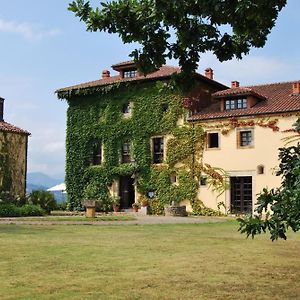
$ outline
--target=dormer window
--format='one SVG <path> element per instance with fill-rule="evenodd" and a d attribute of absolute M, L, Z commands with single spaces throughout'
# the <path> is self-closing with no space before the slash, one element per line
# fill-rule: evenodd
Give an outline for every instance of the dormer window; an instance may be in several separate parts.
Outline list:
<path fill-rule="evenodd" d="M 126 78 L 130 78 L 137 77 L 138 73 L 137 70 L 125 70 L 123 74 L 123 77 Z"/>
<path fill-rule="evenodd" d="M 247 108 L 247 98 L 239 98 L 237 99 L 231 99 L 225 100 L 225 110 L 232 110 L 239 109 L 243 109 Z"/>

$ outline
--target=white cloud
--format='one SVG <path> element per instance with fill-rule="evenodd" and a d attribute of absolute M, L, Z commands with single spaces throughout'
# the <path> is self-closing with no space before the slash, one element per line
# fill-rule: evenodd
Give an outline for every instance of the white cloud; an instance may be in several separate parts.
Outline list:
<path fill-rule="evenodd" d="M 37 26 L 26 22 L 20 23 L 15 22 L 13 21 L 9 21 L 2 19 L 0 19 L 0 32 L 10 33 L 14 33 L 22 35 L 25 39 L 32 41 L 35 41 L 40 40 L 47 37 L 52 37 L 57 35 L 61 32 L 57 29 L 56 29 L 45 31 L 40 30 Z"/>
<path fill-rule="evenodd" d="M 237 80 L 243 85 L 263 84 L 264 83 L 292 80 L 295 79 L 296 74 L 294 66 L 288 62 L 274 57 L 258 56 L 252 55 L 246 56 L 241 60 L 233 59 L 233 60 L 221 63 L 210 52 L 202 57 L 202 59 L 200 63 L 199 72 L 203 74 L 206 67 L 210 67 L 214 69 L 214 79 L 229 85 L 232 80 Z"/>

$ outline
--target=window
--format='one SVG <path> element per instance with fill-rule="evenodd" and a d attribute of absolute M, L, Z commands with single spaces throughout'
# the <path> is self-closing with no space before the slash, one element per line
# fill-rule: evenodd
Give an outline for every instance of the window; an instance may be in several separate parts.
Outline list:
<path fill-rule="evenodd" d="M 239 99 L 233 99 L 225 100 L 225 110 L 243 109 L 247 108 L 247 98 L 241 98 Z"/>
<path fill-rule="evenodd" d="M 156 137 L 158 138 L 153 138 L 153 163 L 157 164 L 158 163 L 162 163 L 164 158 L 164 142 L 162 137 Z"/>
<path fill-rule="evenodd" d="M 122 146 L 122 163 L 129 163 L 131 160 L 131 154 L 130 156 L 131 149 L 131 145 L 130 141 L 125 141 Z"/>
<path fill-rule="evenodd" d="M 137 77 L 138 73 L 137 74 L 137 70 L 126 70 L 128 71 L 124 71 L 124 78 L 130 78 Z"/>
<path fill-rule="evenodd" d="M 171 184 L 176 184 L 177 180 L 177 178 L 176 173 L 172 173 L 170 177 Z"/>
<path fill-rule="evenodd" d="M 257 165 L 257 174 L 262 175 L 260 174 L 264 174 L 264 166 L 263 165 L 259 165 L 258 167 Z"/>
<path fill-rule="evenodd" d="M 206 186 L 207 184 L 207 177 L 205 176 L 201 176 L 200 179 L 200 186 Z"/>
<path fill-rule="evenodd" d="M 131 112 L 131 104 L 129 103 L 125 103 L 127 104 L 124 104 L 122 108 L 122 112 L 125 114 L 130 114 Z"/>
<path fill-rule="evenodd" d="M 217 132 L 213 132 L 215 133 L 208 133 L 207 136 L 207 148 L 219 148 L 219 133 Z"/>
<path fill-rule="evenodd" d="M 238 132 L 238 145 L 241 147 L 246 147 L 253 146 L 253 130 L 249 129 L 250 130 L 242 130 Z"/>
<path fill-rule="evenodd" d="M 162 112 L 165 113 L 167 112 L 169 108 L 167 103 L 163 103 L 161 106 Z"/>
<path fill-rule="evenodd" d="M 94 145 L 93 154 L 93 165 L 100 165 L 102 162 L 102 146 L 100 142 L 99 142 Z"/>

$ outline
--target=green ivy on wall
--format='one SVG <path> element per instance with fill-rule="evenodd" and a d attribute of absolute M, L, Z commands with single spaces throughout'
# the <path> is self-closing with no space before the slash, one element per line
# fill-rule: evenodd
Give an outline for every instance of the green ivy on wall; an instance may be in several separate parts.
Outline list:
<path fill-rule="evenodd" d="M 155 197 L 152 201 L 155 212 L 161 212 L 163 205 L 174 201 L 179 202 L 183 200 L 195 201 L 198 187 L 198 182 L 202 166 L 202 156 L 204 145 L 204 134 L 201 126 L 177 126 L 178 119 L 185 116 L 187 112 L 182 105 L 182 93 L 179 88 L 166 89 L 164 82 L 140 83 L 117 85 L 112 88 L 107 87 L 75 92 L 58 92 L 58 98 L 67 98 L 69 106 L 67 114 L 67 142 L 66 179 L 69 209 L 81 209 L 84 192 L 87 185 L 92 184 L 97 187 L 99 199 L 108 199 L 108 188 L 118 176 L 132 175 L 136 170 L 138 191 L 145 197 L 151 192 L 155 191 Z M 152 164 L 151 149 L 151 136 L 170 136 L 167 146 L 167 158 L 165 164 L 157 165 Z M 131 163 L 121 164 L 120 161 L 122 145 L 124 141 L 129 139 L 132 144 L 132 156 L 137 164 L 137 170 Z M 104 160 L 101 165 L 92 166 L 93 145 L 98 141 L 103 145 Z M 133 104 L 132 114 L 130 118 L 124 118 L 122 107 L 129 103 Z M 178 184 L 173 184 L 170 179 L 172 174 L 176 174 Z"/>

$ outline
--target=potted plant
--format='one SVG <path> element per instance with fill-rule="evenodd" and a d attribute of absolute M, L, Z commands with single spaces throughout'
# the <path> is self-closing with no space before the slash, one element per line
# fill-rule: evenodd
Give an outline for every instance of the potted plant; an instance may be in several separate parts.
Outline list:
<path fill-rule="evenodd" d="M 114 212 L 119 212 L 120 204 L 120 197 L 118 196 L 112 196 L 111 199 L 112 204 Z"/>
<path fill-rule="evenodd" d="M 86 207 L 86 217 L 95 217 L 95 213 L 96 201 L 98 197 L 98 190 L 96 186 L 91 183 L 90 183 L 85 187 L 84 191 L 83 196 L 84 194 L 84 200 L 82 204 Z"/>
<path fill-rule="evenodd" d="M 139 207 L 140 209 L 140 204 L 136 202 L 132 204 L 132 207 L 135 212 L 138 212 Z"/>

